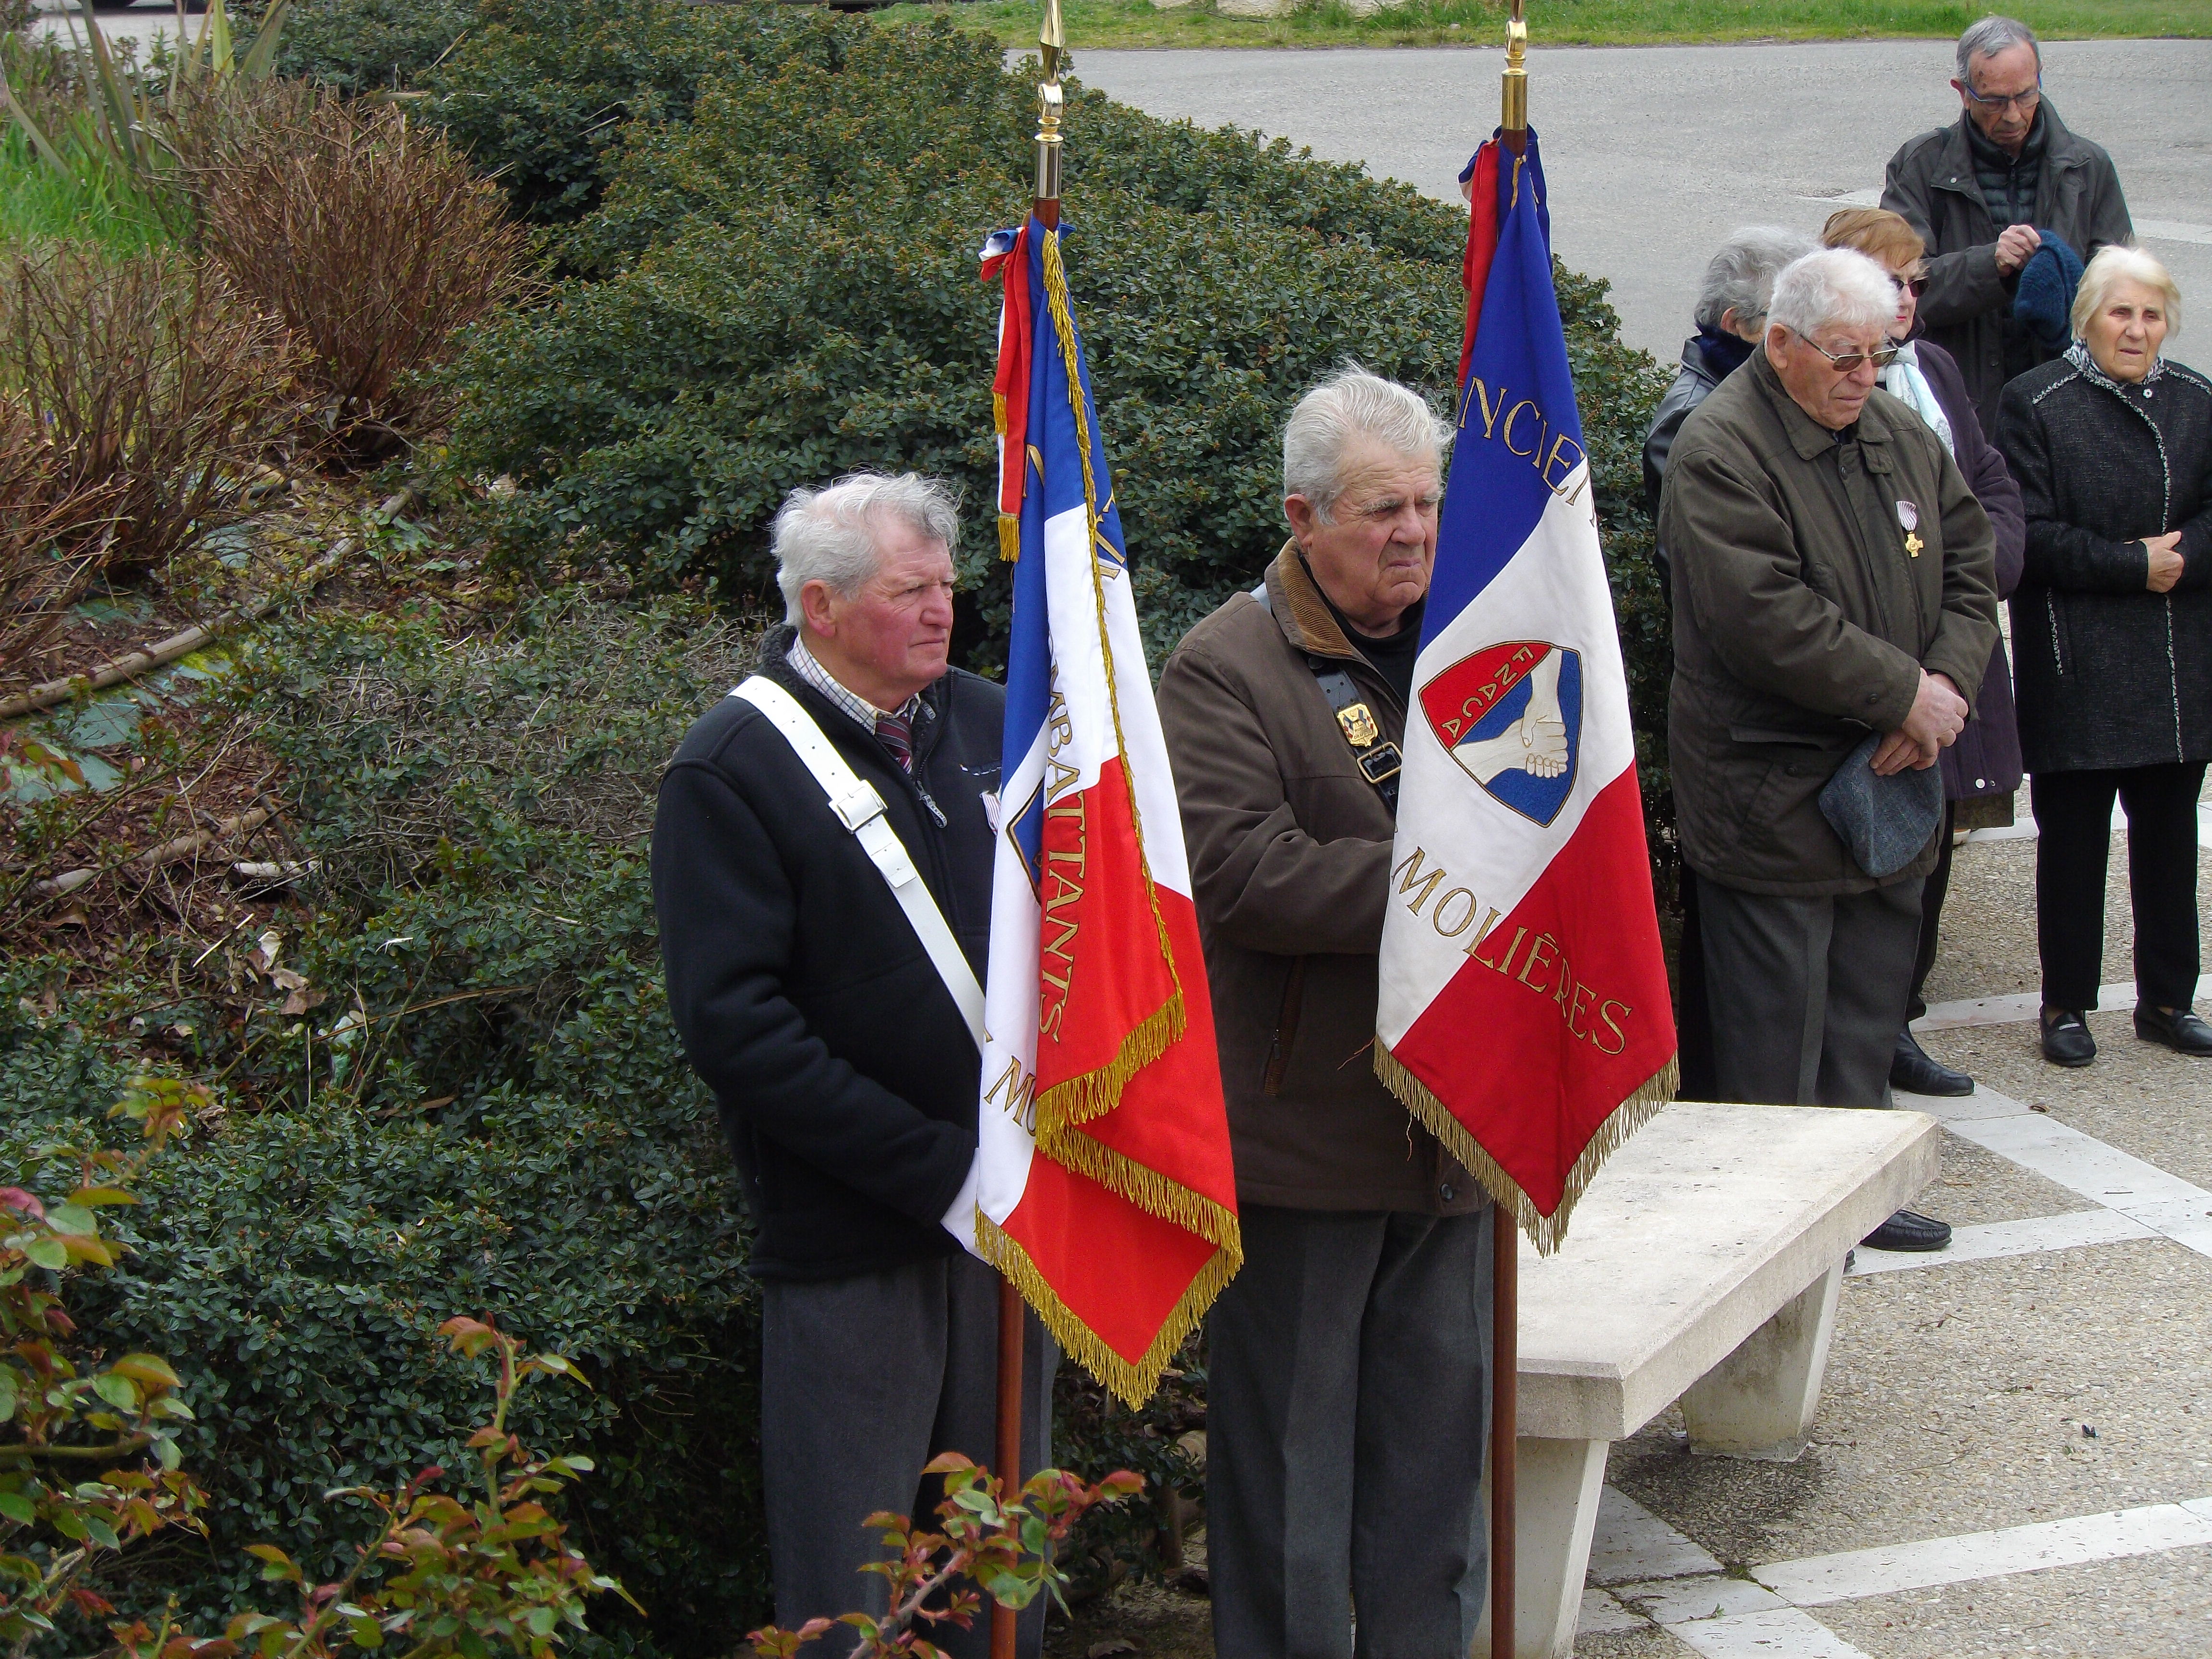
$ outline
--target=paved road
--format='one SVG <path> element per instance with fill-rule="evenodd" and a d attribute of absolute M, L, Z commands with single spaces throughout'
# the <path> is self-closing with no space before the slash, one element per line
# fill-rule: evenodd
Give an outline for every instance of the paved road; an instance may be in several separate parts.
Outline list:
<path fill-rule="evenodd" d="M 1531 53 L 1531 117 L 1544 139 L 1557 251 L 1570 265 L 1610 278 L 1627 339 L 1670 362 L 1679 353 L 1704 264 L 1719 240 L 1741 223 L 1778 222 L 1814 230 L 1845 198 L 1873 201 L 1887 160 L 1907 137 L 1956 117 L 1948 41 L 1889 41 L 1792 46 L 1540 49 Z M 1080 78 L 1158 116 L 1257 129 L 1456 200 L 1456 177 L 1476 137 L 1494 125 L 1502 51 L 1481 49 L 1091 52 L 1076 52 Z M 2069 121 L 2112 152 L 2144 244 L 2168 264 L 2198 319 L 2175 344 L 2176 358 L 2212 370 L 2212 40 L 2053 43 L 2045 48 L 2047 94 Z"/>

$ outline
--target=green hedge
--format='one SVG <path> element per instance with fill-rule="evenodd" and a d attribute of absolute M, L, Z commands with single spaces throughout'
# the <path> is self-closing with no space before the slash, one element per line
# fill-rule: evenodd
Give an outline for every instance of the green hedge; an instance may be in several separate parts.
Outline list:
<path fill-rule="evenodd" d="M 450 1315 L 484 1316 L 580 1363 L 593 1387 L 532 1389 L 519 1428 L 537 1448 L 588 1450 L 599 1464 L 570 1504 L 580 1544 L 649 1607 L 649 1632 L 610 1598 L 593 1607 L 594 1646 L 715 1656 L 768 1610 L 757 1455 L 757 1310 L 734 1175 L 665 1016 L 644 857 L 654 777 L 686 724 L 728 685 L 750 641 L 686 606 L 629 611 L 555 601 L 521 615 L 495 636 L 448 638 L 434 623 L 332 619 L 293 628 L 258 652 L 234 696 L 295 782 L 302 847 L 323 872 L 283 918 L 283 956 L 329 999 L 301 1021 L 263 996 L 241 1022 L 229 997 L 179 1001 L 165 973 L 38 1012 L 47 963 L 13 967 L 0 985 L 0 1169 L 38 1186 L 38 1147 L 59 1127 L 100 1117 L 140 1056 L 130 1027 L 192 1026 L 188 1069 L 220 1078 L 224 1114 L 154 1166 L 144 1210 L 120 1217 L 134 1253 L 83 1296 L 78 1316 L 97 1342 L 170 1356 L 198 1419 L 183 1447 L 214 1496 L 206 1545 L 170 1543 L 131 1559 L 118 1600 L 143 1607 L 173 1592 L 204 1631 L 265 1591 L 242 1546 L 270 1540 L 326 1577 L 349 1561 L 362 1516 L 321 1499 L 329 1487 L 400 1480 L 434 1460 L 452 1468 L 490 1400 L 480 1368 L 446 1357 L 430 1334 Z M 349 1042 L 332 1038 L 352 1007 L 374 1018 Z"/>

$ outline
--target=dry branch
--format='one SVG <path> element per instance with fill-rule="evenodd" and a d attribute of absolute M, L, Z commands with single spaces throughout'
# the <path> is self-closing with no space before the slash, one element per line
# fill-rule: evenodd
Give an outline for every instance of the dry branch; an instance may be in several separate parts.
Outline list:
<path fill-rule="evenodd" d="M 110 868 L 150 872 L 163 866 L 191 859 L 208 848 L 258 830 L 275 815 L 270 808 L 258 806 L 207 829 L 171 840 Z M 42 898 L 58 898 L 84 887 L 103 872 L 98 868 L 88 867 L 71 870 L 33 884 L 32 891 Z"/>
<path fill-rule="evenodd" d="M 137 678 L 181 659 L 230 629 L 257 620 L 286 599 L 311 590 L 336 571 L 355 549 L 351 538 L 343 538 L 304 573 L 299 582 L 118 659 L 89 673 L 70 676 L 38 684 L 20 694 L 0 700 L 0 720 L 60 704 L 76 696 L 97 691 Z"/>

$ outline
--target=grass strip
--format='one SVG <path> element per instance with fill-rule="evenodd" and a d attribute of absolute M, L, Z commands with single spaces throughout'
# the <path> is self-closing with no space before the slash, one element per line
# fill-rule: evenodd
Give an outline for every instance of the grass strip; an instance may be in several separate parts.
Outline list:
<path fill-rule="evenodd" d="M 64 175 L 38 155 L 19 128 L 0 135 L 0 246 L 70 240 L 93 241 L 118 254 L 135 253 L 167 244 L 174 238 L 160 211 L 130 182 L 110 169 L 88 162 Z"/>
<path fill-rule="evenodd" d="M 1150 0 L 1063 0 L 1066 27 L 1078 68 L 1085 48 L 1500 45 L 1508 7 L 1493 0 L 1407 0 L 1406 4 L 1360 15 L 1341 0 L 1306 0 L 1285 16 L 1255 17 L 1225 15 L 1208 0 L 1161 9 Z M 1532 38 L 1538 46 L 1680 44 L 1884 38 L 1954 38 L 1990 7 L 1938 0 L 1528 0 Z M 2212 4 L 2203 0 L 2013 0 L 2008 9 L 2047 40 L 2212 36 Z M 938 15 L 989 33 L 1007 47 L 1035 47 L 1042 7 L 1038 0 L 963 0 L 958 4 L 906 2 L 872 13 L 880 22 L 902 22 Z"/>

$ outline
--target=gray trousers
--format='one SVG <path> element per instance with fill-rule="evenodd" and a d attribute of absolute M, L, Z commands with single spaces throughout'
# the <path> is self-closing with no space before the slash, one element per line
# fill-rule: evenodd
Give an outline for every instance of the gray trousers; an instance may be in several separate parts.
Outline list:
<path fill-rule="evenodd" d="M 920 1472 L 939 1453 L 954 1449 L 986 1466 L 994 1466 L 998 1273 L 965 1254 L 824 1283 L 771 1282 L 763 1286 L 761 1446 L 777 1624 L 793 1630 L 811 1618 L 862 1610 L 879 1617 L 887 1610 L 888 1581 L 860 1566 L 884 1558 L 878 1534 L 861 1524 L 872 1512 L 888 1510 L 931 1522 L 942 1494 Z M 1058 1353 L 1033 1314 L 1027 1316 L 1024 1347 L 1024 1479 L 1048 1464 L 1051 1380 Z M 988 1598 L 969 1631 L 942 1623 L 920 1633 L 956 1659 L 987 1659 Z M 1031 1659 L 1042 1650 L 1044 1597 L 1021 1616 L 1019 1653 Z M 842 1626 L 807 1651 L 846 1653 L 859 1638 Z"/>
<path fill-rule="evenodd" d="M 1917 957 L 1922 881 L 1916 878 L 1855 895 L 1808 898 L 1749 894 L 1699 875 L 1698 884 L 1717 1097 L 1726 1102 L 1878 1108 L 1890 1104 L 1888 1078 L 1897 1036 L 1904 1028 Z"/>
<path fill-rule="evenodd" d="M 1480 1495 L 1487 1437 L 1492 1211 L 1459 1216 L 1316 1212 L 1248 1206 L 1240 1214 L 1245 1263 L 1209 1316 L 1206 1534 L 1218 1659 L 1467 1659 L 1487 1592 L 1486 1534 Z"/>

